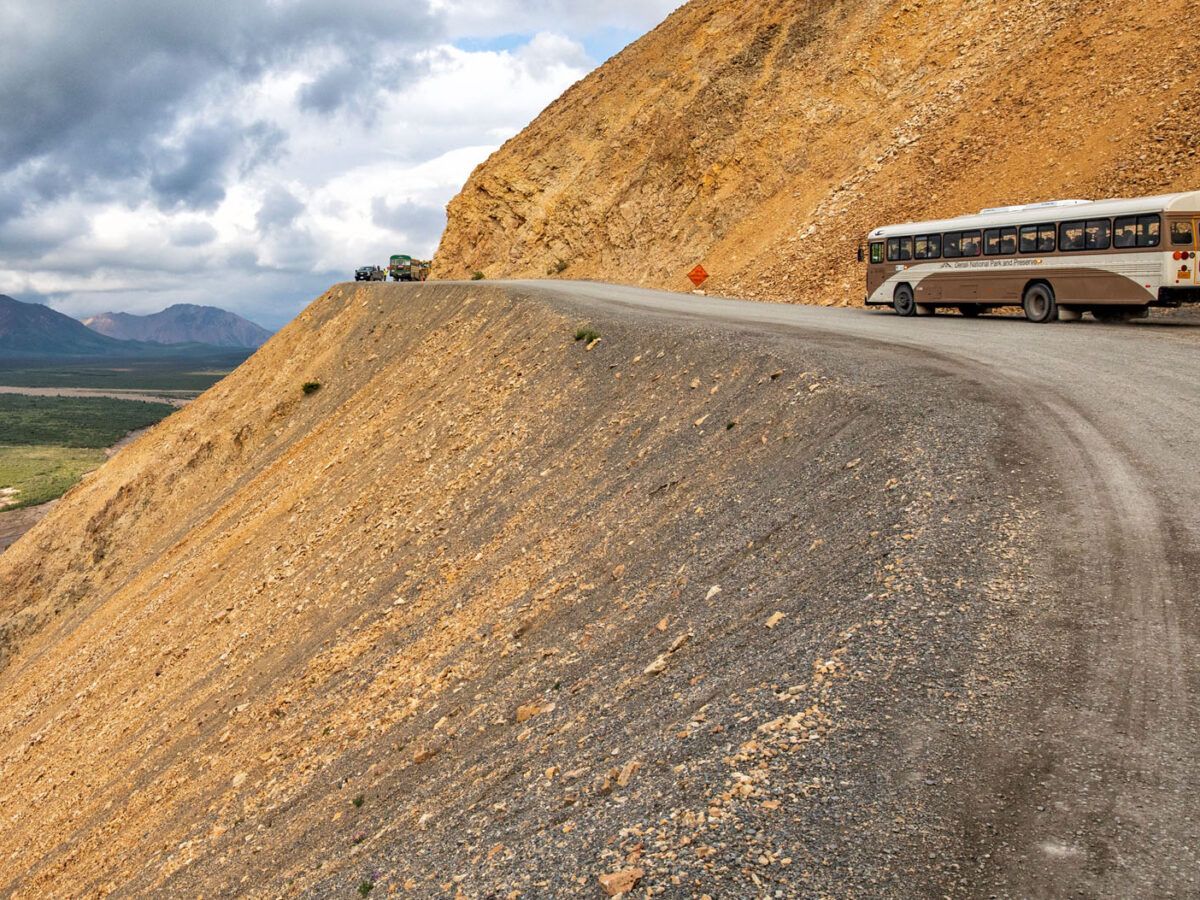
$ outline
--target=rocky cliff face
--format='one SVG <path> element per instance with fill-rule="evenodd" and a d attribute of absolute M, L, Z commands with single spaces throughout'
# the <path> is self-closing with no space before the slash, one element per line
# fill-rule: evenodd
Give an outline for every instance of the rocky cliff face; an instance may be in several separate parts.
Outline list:
<path fill-rule="evenodd" d="M 1145 4 L 1106 0 L 849 2 L 694 0 L 649 35 L 570 90 L 477 170 L 449 208 L 449 224 L 435 263 L 436 276 L 591 278 L 690 290 L 686 274 L 699 262 L 714 276 L 708 290 L 764 299 L 842 304 L 859 301 L 864 293 L 854 251 L 865 232 L 884 223 L 974 213 L 982 207 L 1065 197 L 1105 197 L 1197 188 L 1200 183 L 1200 123 L 1194 113 L 1200 101 L 1200 46 L 1186 26 L 1196 9 L 1189 0 Z"/>
<path fill-rule="evenodd" d="M 262 346 L 271 336 L 270 332 L 238 315 L 218 308 L 188 304 L 177 304 L 157 313 L 143 316 L 124 313 L 106 313 L 83 320 L 86 326 L 96 332 L 118 339 L 170 345 L 174 344 L 199 343 L 213 346 L 255 349 Z"/>

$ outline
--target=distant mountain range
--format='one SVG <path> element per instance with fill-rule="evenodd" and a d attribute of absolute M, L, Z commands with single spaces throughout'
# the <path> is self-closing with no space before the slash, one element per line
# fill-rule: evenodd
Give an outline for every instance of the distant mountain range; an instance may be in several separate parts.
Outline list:
<path fill-rule="evenodd" d="M 7 355 L 32 356 L 45 355 L 68 356 L 111 356 L 129 352 L 130 346 L 89 329 L 80 322 L 41 304 L 23 303 L 5 295 L 0 295 L 0 353 Z"/>
<path fill-rule="evenodd" d="M 92 327 L 42 304 L 21 302 L 0 294 L 0 358 L 15 359 L 54 357 L 163 358 L 192 357 L 257 349 L 270 335 L 266 330 L 235 315 L 214 308 L 190 306 L 177 306 L 155 315 L 142 317 L 123 314 L 108 314 L 87 321 L 100 324 Z M 131 333 L 146 335 L 135 340 L 101 333 L 114 321 L 122 326 L 132 323 L 128 331 L 117 331 L 118 335 Z"/>
<path fill-rule="evenodd" d="M 83 324 L 94 331 L 111 338 L 169 345 L 200 343 L 212 346 L 257 349 L 271 337 L 271 332 L 237 315 L 218 308 L 188 304 L 176 304 L 158 313 L 143 316 L 124 313 L 105 313 L 83 320 Z"/>

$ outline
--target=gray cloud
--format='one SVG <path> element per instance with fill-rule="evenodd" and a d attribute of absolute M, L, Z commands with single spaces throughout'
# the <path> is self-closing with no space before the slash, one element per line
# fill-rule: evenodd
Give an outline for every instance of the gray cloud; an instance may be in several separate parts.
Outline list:
<path fill-rule="evenodd" d="M 215 228 L 207 222 L 197 220 L 181 223 L 172 228 L 170 234 L 170 241 L 173 246 L 190 248 L 205 246 L 216 240 L 218 234 Z"/>
<path fill-rule="evenodd" d="M 433 242 L 440 236 L 446 225 L 446 214 L 443 207 L 421 204 L 406 200 L 392 205 L 385 197 L 375 197 L 372 203 L 372 221 L 376 226 L 398 232 L 411 241 L 422 242 Z"/>
<path fill-rule="evenodd" d="M 157 310 L 179 299 L 272 307 L 263 318 L 273 325 L 364 260 L 384 258 L 401 244 L 414 252 L 431 252 L 445 224 L 443 206 L 492 147 L 517 130 L 591 65 L 582 50 L 584 36 L 604 27 L 640 28 L 666 0 L 612 0 L 602 11 L 584 0 L 213 0 L 200 5 L 144 0 L 3 0 L 0 14 L 0 292 L 27 297 L 43 294 L 69 312 L 87 313 L 116 308 Z M 462 48 L 497 35 L 528 34 L 506 52 Z"/>
<path fill-rule="evenodd" d="M 305 209 L 304 204 L 285 188 L 277 186 L 271 189 L 265 197 L 256 218 L 257 227 L 260 232 L 265 233 L 278 228 L 290 227 Z"/>

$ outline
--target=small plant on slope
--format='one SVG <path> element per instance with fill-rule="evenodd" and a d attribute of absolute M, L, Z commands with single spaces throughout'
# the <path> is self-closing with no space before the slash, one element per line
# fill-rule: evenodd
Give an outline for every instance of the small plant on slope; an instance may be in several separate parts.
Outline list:
<path fill-rule="evenodd" d="M 322 386 L 320 382 L 316 381 L 307 381 L 302 386 L 302 390 L 305 395 L 311 395 L 320 390 Z"/>

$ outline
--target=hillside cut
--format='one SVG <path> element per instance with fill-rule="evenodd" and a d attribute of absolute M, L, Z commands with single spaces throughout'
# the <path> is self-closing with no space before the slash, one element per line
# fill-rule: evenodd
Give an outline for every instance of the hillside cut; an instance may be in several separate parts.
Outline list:
<path fill-rule="evenodd" d="M 973 827 L 978 784 L 957 775 L 1006 732 L 993 717 L 1017 709 L 1038 665 L 1012 663 L 1011 642 L 1041 610 L 1021 595 L 1036 580 L 1025 544 L 1040 540 L 1019 482 L 1001 495 L 993 486 L 1015 467 L 1011 421 L 989 396 L 892 360 L 893 351 L 608 312 L 588 313 L 544 287 L 345 285 L 333 288 L 230 377 L 117 455 L 0 558 L 0 894 L 7 897 L 176 896 L 603 896 L 625 885 L 679 896 L 793 894 L 945 896 L 1006 879 L 1011 833 Z"/>
<path fill-rule="evenodd" d="M 799 0 L 692 0 L 651 33 L 575 86 L 479 168 L 449 207 L 449 222 L 434 265 L 435 278 L 464 278 L 479 270 L 489 278 L 558 276 L 691 290 L 686 274 L 700 262 L 712 276 L 707 291 L 750 298 L 830 304 L 859 303 L 864 293 L 855 248 L 870 229 L 884 224 L 976 213 L 980 208 L 1061 198 L 1102 198 L 1194 189 L 1200 185 L 1200 43 L 1186 24 L 1195 18 L 1194 2 L 936 0 L 803 2 Z"/>

